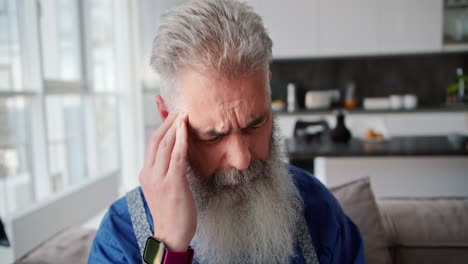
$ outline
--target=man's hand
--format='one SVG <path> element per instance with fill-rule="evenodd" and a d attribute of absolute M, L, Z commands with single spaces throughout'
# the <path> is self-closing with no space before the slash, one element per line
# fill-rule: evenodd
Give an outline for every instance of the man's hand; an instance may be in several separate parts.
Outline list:
<path fill-rule="evenodd" d="M 185 113 L 172 113 L 152 136 L 147 148 L 145 163 L 139 177 L 142 188 L 153 218 L 154 226 L 154 236 L 164 242 L 169 250 L 179 252 L 187 252 L 188 246 L 196 231 L 197 223 L 197 214 L 195 202 L 186 177 L 187 135 L 187 126 L 186 128 L 187 116 Z"/>

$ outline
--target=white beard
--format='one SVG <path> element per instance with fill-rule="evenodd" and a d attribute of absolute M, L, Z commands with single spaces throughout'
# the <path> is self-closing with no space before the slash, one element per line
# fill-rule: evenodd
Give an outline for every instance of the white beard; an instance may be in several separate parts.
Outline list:
<path fill-rule="evenodd" d="M 290 258 L 295 255 L 295 234 L 297 221 L 301 211 L 298 191 L 295 186 L 292 177 L 287 170 L 287 165 L 281 161 L 282 154 L 280 152 L 277 137 L 272 136 L 270 156 L 267 161 L 252 161 L 248 169 L 241 171 L 233 170 L 215 175 L 216 181 L 211 183 L 202 182 L 192 169 L 189 169 L 188 177 L 197 206 L 198 212 L 198 222 L 197 231 L 192 244 L 195 251 L 195 258 L 201 263 L 288 263 Z M 235 187 L 226 187 L 240 182 L 244 179 L 248 179 L 249 183 L 242 183 Z"/>

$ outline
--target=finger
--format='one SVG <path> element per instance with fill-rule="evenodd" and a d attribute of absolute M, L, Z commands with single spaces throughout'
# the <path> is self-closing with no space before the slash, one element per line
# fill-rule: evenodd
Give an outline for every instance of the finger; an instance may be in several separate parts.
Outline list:
<path fill-rule="evenodd" d="M 168 168 L 170 163 L 171 156 L 174 146 L 176 139 L 176 133 L 178 124 L 181 118 L 179 116 L 166 133 L 159 143 L 155 160 L 153 167 L 157 175 L 164 177 L 167 173 Z"/>
<path fill-rule="evenodd" d="M 186 124 L 187 120 L 187 115 L 185 114 L 178 123 L 177 126 L 176 139 L 173 150 L 171 156 L 168 172 L 168 174 L 173 174 L 179 177 L 185 177 L 186 166 L 187 146 L 187 128 Z"/>
<path fill-rule="evenodd" d="M 175 112 L 170 114 L 160 127 L 153 133 L 148 143 L 146 152 L 145 161 L 144 163 L 145 167 L 149 167 L 153 166 L 159 143 L 162 138 L 163 137 L 174 122 L 179 114 L 179 113 Z"/>

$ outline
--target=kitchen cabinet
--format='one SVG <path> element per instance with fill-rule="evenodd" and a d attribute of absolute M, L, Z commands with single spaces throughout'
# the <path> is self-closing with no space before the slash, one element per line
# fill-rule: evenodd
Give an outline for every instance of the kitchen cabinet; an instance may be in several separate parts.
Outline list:
<path fill-rule="evenodd" d="M 386 54 L 432 52 L 442 52 L 443 0 L 355 0 L 351 1 L 343 0 L 293 0 L 289 1 L 271 0 L 248 0 L 247 2 L 254 7 L 254 10 L 262 16 L 265 25 L 273 41 L 273 55 L 274 59 L 293 58 L 303 58 Z"/>
<path fill-rule="evenodd" d="M 298 58 L 314 56 L 318 54 L 318 27 L 319 23 L 318 10 L 318 0 L 294 0 L 286 1 L 250 0 L 248 2 L 263 19 L 266 28 L 273 42 L 273 54 L 274 58 Z"/>
<path fill-rule="evenodd" d="M 419 52 L 442 51 L 442 46 L 443 2 L 440 0 L 393 0 L 391 1 L 377 1 L 378 25 L 378 51 L 382 53 L 400 53 Z"/>
<path fill-rule="evenodd" d="M 378 51 L 377 29 L 377 0 L 355 0 L 351 1 L 341 0 L 319 0 L 319 32 L 318 36 L 319 42 L 319 52 L 322 56 L 374 54 Z"/>

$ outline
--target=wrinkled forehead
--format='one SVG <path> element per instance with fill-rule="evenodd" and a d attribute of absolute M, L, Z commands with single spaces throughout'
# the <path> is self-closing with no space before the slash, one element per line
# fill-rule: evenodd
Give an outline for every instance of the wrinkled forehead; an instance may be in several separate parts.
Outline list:
<path fill-rule="evenodd" d="M 268 111 L 270 104 L 268 76 L 264 71 L 255 72 L 247 76 L 227 78 L 216 74 L 203 73 L 191 70 L 187 70 L 179 74 L 178 83 L 181 103 L 183 110 L 187 112 L 189 116 L 189 121 L 191 125 L 199 127 L 208 126 L 226 126 L 225 122 L 231 122 L 233 118 L 240 124 L 248 121 L 248 119 L 256 117 Z"/>

